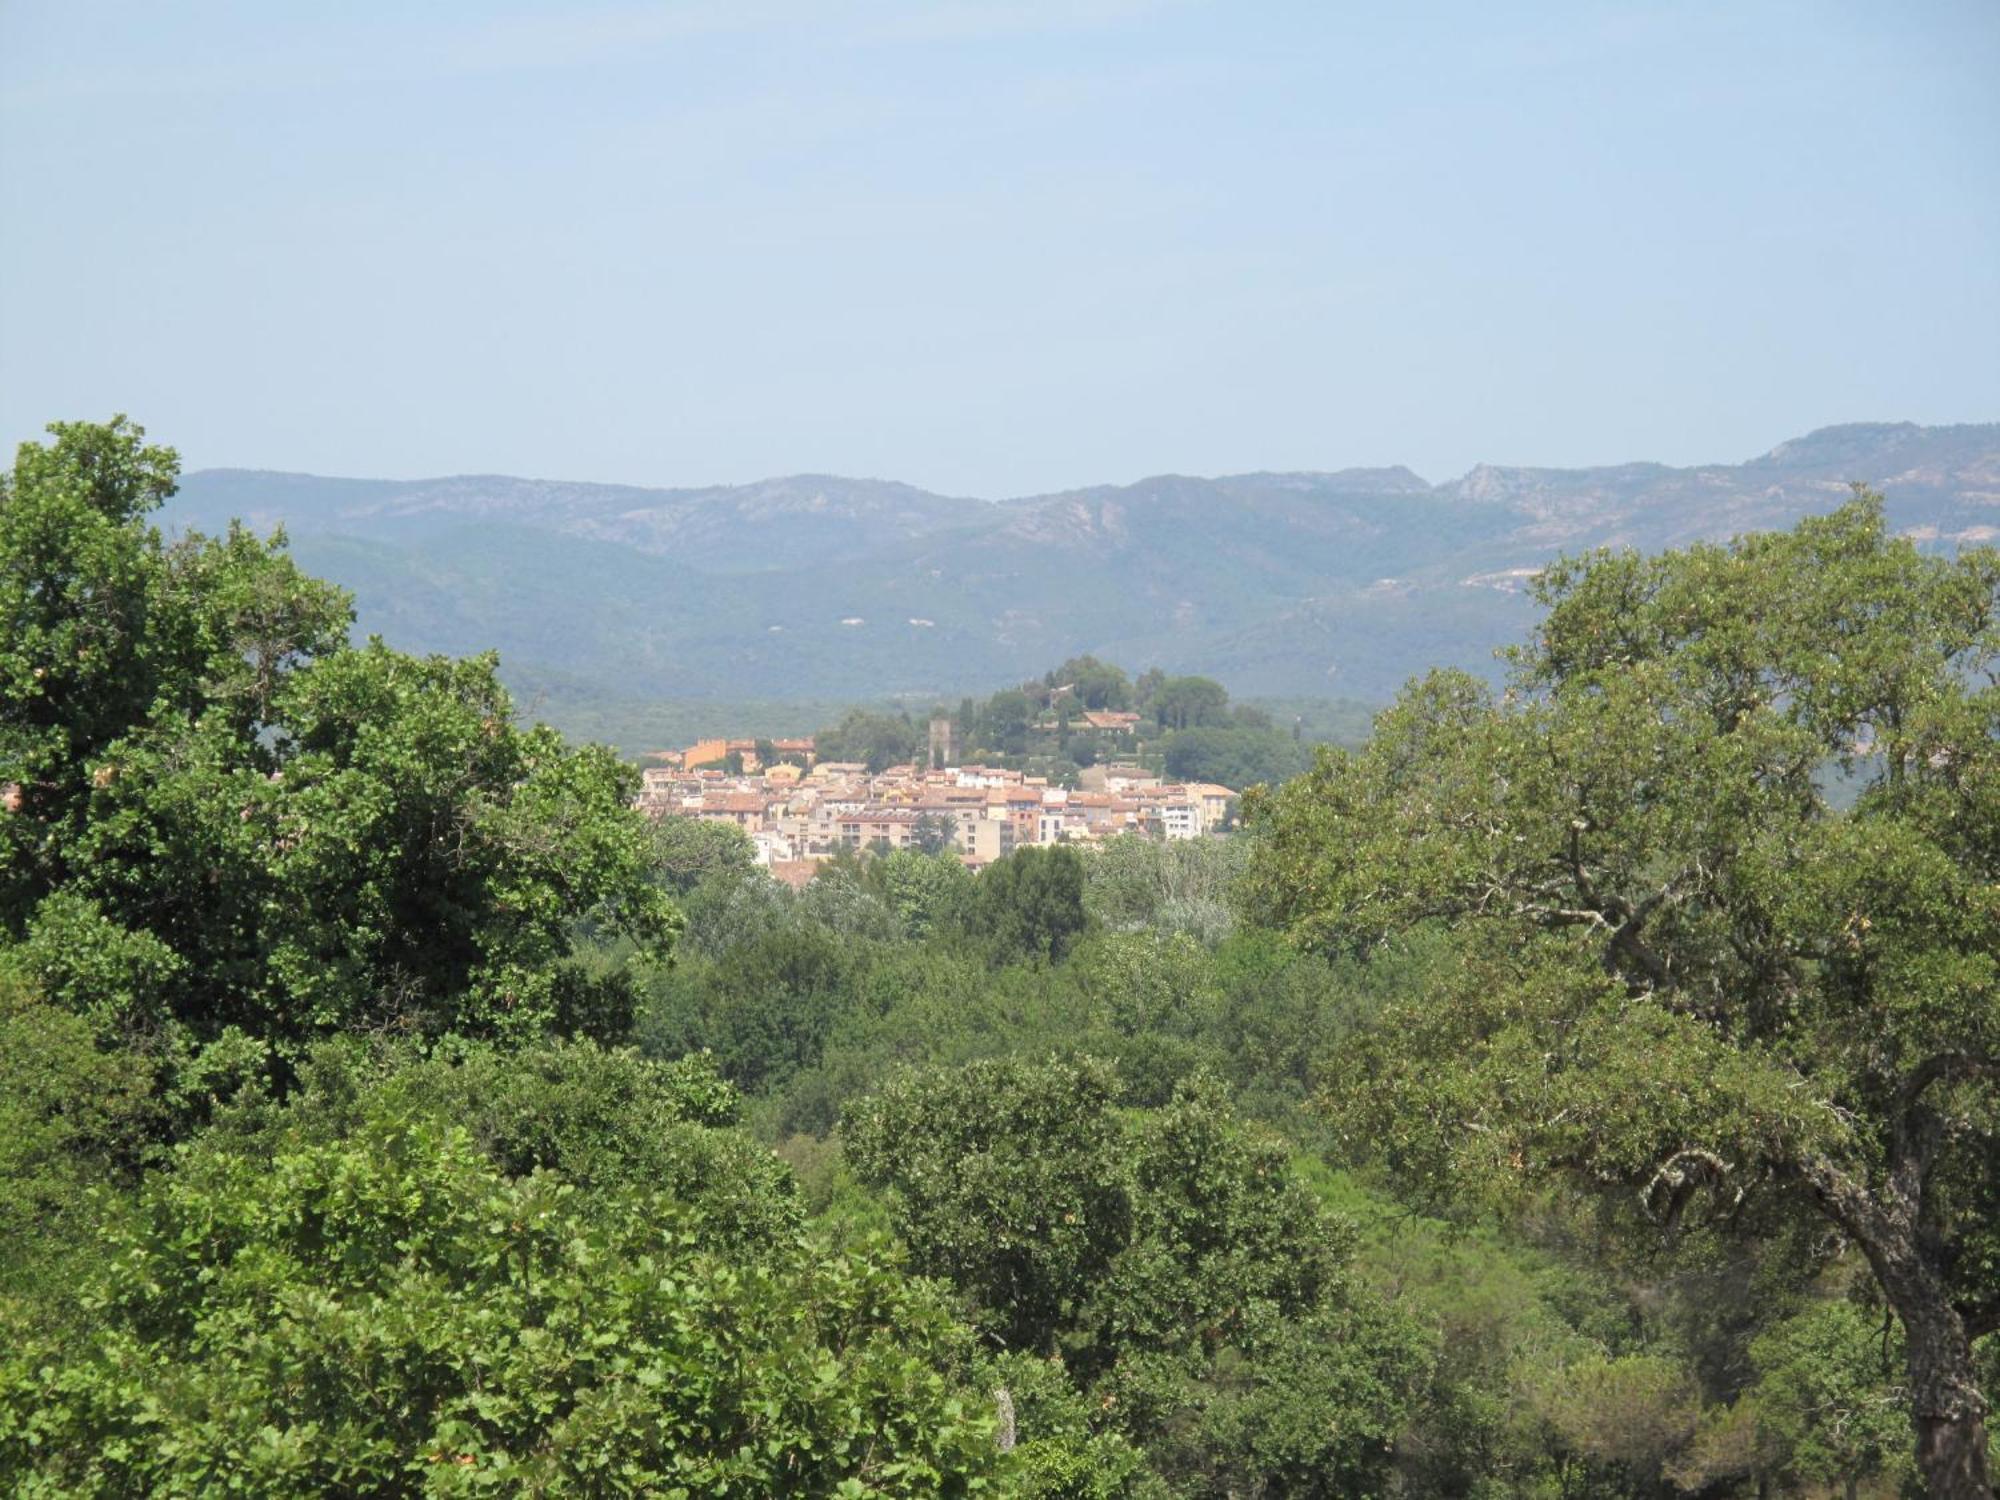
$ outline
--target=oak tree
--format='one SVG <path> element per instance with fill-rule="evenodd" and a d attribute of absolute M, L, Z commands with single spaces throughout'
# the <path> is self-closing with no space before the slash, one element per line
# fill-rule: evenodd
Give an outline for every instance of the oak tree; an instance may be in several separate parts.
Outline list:
<path fill-rule="evenodd" d="M 1359 753 L 1322 752 L 1312 773 L 1251 805 L 1261 841 L 1252 869 L 1256 905 L 1301 944 L 1326 953 L 1369 951 L 1427 924 L 1450 924 L 1465 949 L 1463 982 L 1391 1009 L 1357 1053 L 1362 1075 L 1333 1111 L 1416 1179 L 1473 1169 L 1503 1181 L 1550 1170 L 1609 1193 L 1656 1233 L 1769 1229 L 1796 1210 L 1816 1215 L 1861 1253 L 1903 1326 L 1919 1469 L 1939 1500 L 1991 1496 L 1985 1414 L 1972 1347 L 2000 1324 L 2000 554 L 1975 547 L 1946 560 L 1887 534 L 1878 499 L 1861 498 L 1792 530 L 1655 556 L 1603 552 L 1552 566 L 1534 587 L 1546 616 L 1500 697 L 1466 676 L 1438 673 L 1406 690 Z"/>

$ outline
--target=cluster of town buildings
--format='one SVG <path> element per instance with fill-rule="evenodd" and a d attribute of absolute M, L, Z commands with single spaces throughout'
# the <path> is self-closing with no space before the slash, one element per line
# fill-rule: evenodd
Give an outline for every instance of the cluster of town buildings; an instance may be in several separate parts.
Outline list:
<path fill-rule="evenodd" d="M 1084 769 L 1075 789 L 1018 771 L 974 765 L 901 764 L 872 774 L 860 763 L 817 761 L 811 739 L 764 741 L 714 739 L 680 752 L 656 752 L 643 776 L 639 807 L 656 817 L 676 816 L 732 823 L 750 836 L 758 863 L 788 883 L 803 884 L 821 861 L 844 851 L 894 851 L 943 842 L 975 869 L 1025 846 L 1089 842 L 1134 833 L 1162 839 L 1193 839 L 1225 830 L 1237 793 L 1219 785 L 1170 783 L 1134 764 L 1101 764 Z"/>

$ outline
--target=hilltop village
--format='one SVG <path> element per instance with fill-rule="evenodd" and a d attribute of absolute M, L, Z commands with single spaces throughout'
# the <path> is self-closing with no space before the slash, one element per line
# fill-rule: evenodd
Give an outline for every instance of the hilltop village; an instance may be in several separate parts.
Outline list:
<path fill-rule="evenodd" d="M 709 739 L 677 752 L 655 752 L 643 776 L 639 807 L 654 817 L 682 817 L 734 824 L 750 837 L 757 863 L 788 884 L 803 885 L 823 861 L 843 852 L 954 851 L 968 867 L 978 869 L 1024 846 L 1089 843 L 1129 833 L 1176 841 L 1220 834 L 1231 826 L 1237 792 L 1216 783 L 1170 781 L 1136 763 L 1107 762 L 1080 769 L 1072 787 L 1019 769 L 955 762 L 952 725 L 943 719 L 933 723 L 928 750 L 914 761 L 871 772 L 864 761 L 819 760 L 814 739 Z"/>

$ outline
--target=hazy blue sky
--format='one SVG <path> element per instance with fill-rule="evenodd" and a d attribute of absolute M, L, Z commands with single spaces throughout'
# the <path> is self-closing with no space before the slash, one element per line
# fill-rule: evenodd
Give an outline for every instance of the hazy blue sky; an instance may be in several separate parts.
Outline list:
<path fill-rule="evenodd" d="M 1142 475 L 1405 462 L 1438 479 L 1476 463 L 1740 459 L 1815 426 L 1853 419 L 2000 419 L 2000 2 L 1834 3 L 1175 3 L 1171 0 L 688 0 L 618 5 L 0 0 L 0 438 L 10 444 L 52 417 L 131 412 L 195 466 L 240 465 L 399 477 L 476 470 L 651 483 L 711 483 L 807 469 L 896 477 L 945 491 L 996 496 Z"/>

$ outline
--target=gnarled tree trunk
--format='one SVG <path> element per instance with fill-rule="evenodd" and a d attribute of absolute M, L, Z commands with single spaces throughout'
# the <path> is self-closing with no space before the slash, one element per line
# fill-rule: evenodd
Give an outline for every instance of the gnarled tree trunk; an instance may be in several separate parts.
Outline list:
<path fill-rule="evenodd" d="M 1918 1467 L 1931 1500 L 1993 1500 L 1984 1401 L 1976 1381 L 1970 1338 L 1937 1270 L 1929 1265 L 1913 1235 L 1895 1235 L 1889 1244 L 1863 1244 L 1885 1294 L 1903 1325 Z"/>
<path fill-rule="evenodd" d="M 1851 1235 L 1865 1255 L 1884 1294 L 1904 1328 L 1911 1409 L 1916 1438 L 1916 1459 L 1930 1500 L 1995 1500 L 1989 1468 L 1985 1402 L 1975 1377 L 1970 1334 L 1949 1293 L 1941 1270 L 1926 1253 L 1920 1232 L 1928 1155 L 1919 1129 L 1898 1130 L 1885 1191 L 1878 1196 L 1821 1158 L 1804 1162 L 1804 1175 L 1823 1211 Z"/>

